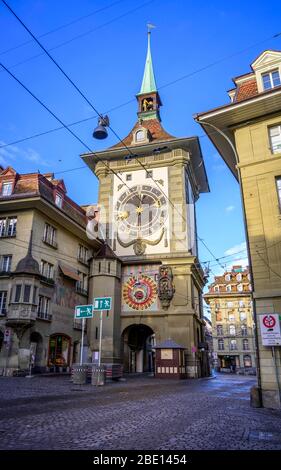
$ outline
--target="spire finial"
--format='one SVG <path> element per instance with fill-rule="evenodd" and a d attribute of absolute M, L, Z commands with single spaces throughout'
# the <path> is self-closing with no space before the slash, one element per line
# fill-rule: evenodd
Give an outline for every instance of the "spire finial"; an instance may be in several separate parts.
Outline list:
<path fill-rule="evenodd" d="M 155 28 L 154 24 L 149 23 L 147 24 L 148 32 L 148 40 L 147 53 L 145 67 L 144 72 L 141 89 L 139 93 L 140 94 L 144 94 L 148 93 L 155 92 L 157 91 L 155 79 L 154 74 L 151 54 L 150 43 L 151 29 Z"/>

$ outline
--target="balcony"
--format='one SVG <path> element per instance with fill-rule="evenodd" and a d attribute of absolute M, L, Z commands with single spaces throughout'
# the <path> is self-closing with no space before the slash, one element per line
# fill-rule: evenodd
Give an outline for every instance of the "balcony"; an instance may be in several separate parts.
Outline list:
<path fill-rule="evenodd" d="M 76 285 L 76 292 L 84 296 L 88 296 L 88 290 L 84 288 L 79 285 Z"/>
<path fill-rule="evenodd" d="M 41 283 L 46 284 L 49 286 L 52 286 L 52 288 L 55 284 L 55 282 L 53 278 L 49 278 L 44 276 L 42 276 L 40 280 Z"/>
<path fill-rule="evenodd" d="M 82 330 L 82 319 L 74 319 L 73 322 L 73 328 L 79 330 L 83 331 Z M 84 332 L 86 331 L 86 321 L 85 323 Z"/>
<path fill-rule="evenodd" d="M 37 305 L 33 304 L 25 303 L 10 303 L 9 309 L 7 313 L 7 318 L 6 322 L 7 326 L 15 327 L 21 325 L 32 326 L 36 320 L 37 312 Z"/>
<path fill-rule="evenodd" d="M 0 271 L 0 277 L 5 277 L 5 276 L 9 277 L 11 274 L 11 270 L 4 270 Z"/>
<path fill-rule="evenodd" d="M 37 314 L 37 319 L 44 320 L 49 322 L 52 321 L 52 315 L 45 312 L 38 311 Z"/>

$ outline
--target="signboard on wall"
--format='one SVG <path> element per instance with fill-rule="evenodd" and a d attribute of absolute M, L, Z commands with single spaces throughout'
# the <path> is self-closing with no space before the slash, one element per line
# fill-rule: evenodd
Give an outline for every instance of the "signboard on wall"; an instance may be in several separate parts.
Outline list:
<path fill-rule="evenodd" d="M 259 316 L 261 336 L 262 340 L 262 346 L 281 346 L 281 336 L 280 321 L 279 314 L 260 314 Z"/>

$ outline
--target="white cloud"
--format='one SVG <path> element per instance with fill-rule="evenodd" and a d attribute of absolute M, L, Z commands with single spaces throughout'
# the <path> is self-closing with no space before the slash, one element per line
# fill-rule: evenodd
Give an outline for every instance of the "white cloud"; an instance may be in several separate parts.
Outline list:
<path fill-rule="evenodd" d="M 38 152 L 31 148 L 29 148 L 26 150 L 21 149 L 14 145 L 12 145 L 4 148 L 0 148 L 0 162 L 2 161 L 4 165 L 8 165 L 12 163 L 8 161 L 10 160 L 14 161 L 20 158 L 26 161 L 32 162 L 38 165 L 46 166 L 50 166 L 48 162 L 42 158 Z M 0 146 L 6 143 L 0 140 Z"/>
<path fill-rule="evenodd" d="M 225 257 L 226 256 L 230 255 L 234 255 L 243 251 L 246 251 L 247 247 L 246 246 L 246 242 L 242 242 L 242 243 L 235 245 L 224 252 Z"/>
<path fill-rule="evenodd" d="M 226 212 L 232 212 L 235 208 L 235 206 L 231 205 L 229 207 L 228 205 L 225 209 Z"/>

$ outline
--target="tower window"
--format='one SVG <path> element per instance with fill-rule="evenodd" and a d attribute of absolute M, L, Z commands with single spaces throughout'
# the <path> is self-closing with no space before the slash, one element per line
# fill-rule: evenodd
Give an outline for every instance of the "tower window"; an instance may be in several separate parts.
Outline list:
<path fill-rule="evenodd" d="M 136 142 L 142 141 L 145 140 L 145 134 L 144 130 L 140 130 L 136 132 L 135 137 Z"/>

